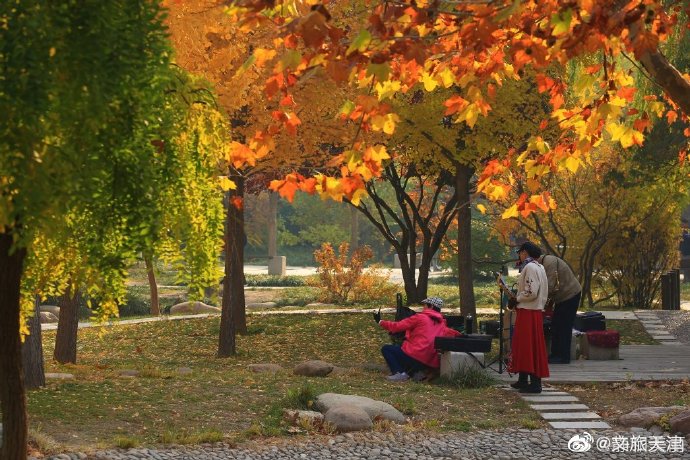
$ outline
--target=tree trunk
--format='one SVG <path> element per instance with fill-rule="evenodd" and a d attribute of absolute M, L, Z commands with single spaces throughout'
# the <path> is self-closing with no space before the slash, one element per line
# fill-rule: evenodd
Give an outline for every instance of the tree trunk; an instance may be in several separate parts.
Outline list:
<path fill-rule="evenodd" d="M 25 460 L 27 456 L 27 422 L 26 401 L 23 377 L 19 323 L 20 310 L 19 306 L 20 294 L 20 285 L 24 259 L 27 252 L 23 249 L 17 249 L 10 253 L 13 240 L 12 233 L 0 234 L 0 319 L 0 387 L 0 405 L 2 413 L 2 444 L 0 448 L 0 460 Z"/>
<path fill-rule="evenodd" d="M 77 359 L 77 337 L 78 333 L 79 293 L 78 289 L 73 295 L 71 287 L 68 287 L 67 291 L 62 295 L 59 301 L 60 310 L 54 354 L 54 359 L 61 364 L 69 363 L 75 364 Z"/>
<path fill-rule="evenodd" d="M 355 207 L 351 206 L 350 209 L 350 245 L 349 243 L 350 250 L 351 255 L 359 245 L 359 213 Z"/>
<path fill-rule="evenodd" d="M 143 256 L 145 262 L 148 279 L 150 290 L 150 298 L 151 302 L 150 313 L 153 316 L 160 316 L 160 309 L 158 292 L 155 273 L 153 263 L 153 255 L 150 253 L 144 253 Z"/>
<path fill-rule="evenodd" d="M 690 82 L 683 78 L 682 74 L 671 64 L 658 49 L 654 52 L 645 52 L 639 57 L 640 62 L 650 75 L 654 81 L 658 83 L 664 90 L 673 102 L 675 102 L 686 115 L 690 116 Z"/>
<path fill-rule="evenodd" d="M 237 188 L 228 192 L 229 199 L 226 214 L 225 243 L 225 280 L 223 284 L 223 291 L 221 321 L 219 339 L 218 357 L 228 357 L 236 354 L 236 332 L 246 333 L 246 322 L 244 288 L 243 255 L 244 245 L 244 222 L 243 209 L 244 179 L 238 175 L 230 178 L 236 183 Z"/>
<path fill-rule="evenodd" d="M 268 242 L 267 240 L 269 263 L 272 258 L 277 256 L 277 223 L 278 193 L 270 191 L 269 194 L 269 204 L 268 227 Z"/>
<path fill-rule="evenodd" d="M 45 386 L 45 379 L 44 364 L 42 342 L 41 326 L 39 308 L 39 301 L 37 297 L 35 301 L 34 314 L 28 321 L 29 334 L 22 345 L 22 356 L 24 376 L 25 389 L 36 389 Z"/>
<path fill-rule="evenodd" d="M 231 287 L 230 296 L 230 302 L 232 306 L 236 332 L 242 334 L 247 334 L 246 313 L 244 285 L 245 278 L 244 271 L 244 246 L 246 239 L 244 231 L 244 178 L 238 175 L 233 180 L 237 184 L 237 188 L 234 192 L 236 199 L 236 205 L 230 207 L 230 233 L 233 239 L 232 240 L 230 256 L 230 283 Z"/>
<path fill-rule="evenodd" d="M 457 240 L 458 246 L 458 267 L 459 287 L 461 314 L 466 317 L 471 314 L 476 320 L 476 307 L 473 289 L 473 269 L 471 241 L 471 207 L 470 182 L 475 170 L 472 167 L 457 163 L 456 168 L 455 181 L 458 200 L 458 236 Z"/>

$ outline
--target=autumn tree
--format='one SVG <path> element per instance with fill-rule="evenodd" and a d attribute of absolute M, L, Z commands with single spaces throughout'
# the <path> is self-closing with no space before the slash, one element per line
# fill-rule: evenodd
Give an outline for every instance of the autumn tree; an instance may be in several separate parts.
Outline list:
<path fill-rule="evenodd" d="M 161 66 L 166 66 L 168 52 L 157 4 L 134 1 L 120 2 L 90 2 L 86 5 L 38 2 L 2 3 L 0 16 L 6 26 L 0 31 L 2 78 L 0 85 L 0 109 L 8 121 L 0 126 L 0 307 L 3 319 L 0 323 L 0 397 L 3 427 L 0 459 L 26 459 L 27 419 L 20 350 L 21 337 L 34 304 L 33 297 L 20 302 L 20 291 L 26 259 L 32 255 L 37 234 L 49 235 L 57 241 L 69 237 L 62 221 L 64 215 L 78 211 L 89 243 L 84 255 L 86 264 L 97 268 L 102 277 L 102 311 L 106 314 L 116 312 L 116 301 L 124 291 L 125 265 L 144 244 L 151 220 L 144 217 L 152 206 L 149 190 L 152 152 L 149 127 L 157 126 L 157 116 L 148 110 L 162 94 L 156 77 Z"/>

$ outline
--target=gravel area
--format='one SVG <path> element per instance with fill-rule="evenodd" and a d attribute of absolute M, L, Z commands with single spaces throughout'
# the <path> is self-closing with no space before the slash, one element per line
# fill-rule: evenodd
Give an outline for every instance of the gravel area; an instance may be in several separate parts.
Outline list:
<path fill-rule="evenodd" d="M 665 326 L 669 333 L 675 336 L 681 342 L 685 344 L 690 344 L 690 311 L 679 310 L 673 311 L 668 311 L 662 310 L 656 312 L 660 320 Z"/>
<path fill-rule="evenodd" d="M 159 460 L 226 459 L 263 459 L 267 460 L 288 459 L 450 459 L 567 459 L 571 458 L 670 459 L 688 458 L 688 439 L 674 437 L 670 448 L 667 441 L 672 438 L 659 436 L 657 442 L 651 442 L 652 434 L 642 429 L 632 432 L 618 432 L 607 430 L 592 432 L 593 447 L 583 453 L 575 453 L 567 447 L 575 436 L 589 436 L 582 430 L 535 430 L 515 429 L 498 431 L 486 431 L 429 436 L 419 432 L 376 432 L 348 434 L 302 443 L 283 442 L 272 446 L 257 446 L 253 448 L 235 448 L 222 444 L 171 447 L 157 450 L 142 448 L 124 450 L 120 449 L 95 452 L 89 455 L 79 454 L 64 454 L 50 458 L 54 460 L 87 459 L 114 460 L 155 459 Z M 634 452 L 631 447 L 632 435 L 649 440 L 643 447 L 638 442 Z M 602 448 L 597 447 L 604 437 L 613 442 L 601 444 Z M 616 439 L 627 439 L 628 444 L 617 442 Z"/>

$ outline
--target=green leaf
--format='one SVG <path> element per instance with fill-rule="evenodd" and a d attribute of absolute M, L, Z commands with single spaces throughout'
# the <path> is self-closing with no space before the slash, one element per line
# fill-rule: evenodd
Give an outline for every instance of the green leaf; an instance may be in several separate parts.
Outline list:
<path fill-rule="evenodd" d="M 367 68 L 367 77 L 372 75 L 376 77 L 378 81 L 384 81 L 388 79 L 390 72 L 390 67 L 388 63 L 378 64 L 370 63 Z"/>
<path fill-rule="evenodd" d="M 549 23 L 553 26 L 552 35 L 556 36 L 564 34 L 569 31 L 572 18 L 572 11 L 570 8 L 565 10 L 558 13 L 552 15 Z"/>
<path fill-rule="evenodd" d="M 349 55 L 356 51 L 362 52 L 366 50 L 370 43 L 371 43 L 372 37 L 369 31 L 365 30 L 361 30 L 355 39 L 351 43 L 347 50 L 346 55 Z"/>

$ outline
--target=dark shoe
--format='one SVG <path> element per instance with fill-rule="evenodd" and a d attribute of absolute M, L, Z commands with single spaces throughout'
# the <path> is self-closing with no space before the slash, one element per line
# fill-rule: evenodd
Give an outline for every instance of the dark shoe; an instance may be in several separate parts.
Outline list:
<path fill-rule="evenodd" d="M 527 386 L 528 384 L 528 374 L 524 373 L 519 373 L 519 376 L 518 381 L 514 382 L 515 383 L 510 384 L 511 387 L 519 390 Z"/>
<path fill-rule="evenodd" d="M 539 394 L 543 391 L 541 385 L 536 385 L 531 383 L 526 386 L 520 389 L 519 390 L 520 393 L 527 394 Z"/>
<path fill-rule="evenodd" d="M 551 364 L 568 364 L 571 362 L 568 360 L 566 360 L 562 358 L 555 357 L 551 357 L 548 359 L 548 363 Z"/>
<path fill-rule="evenodd" d="M 533 375 L 530 375 L 530 384 L 519 390 L 520 393 L 533 394 L 538 394 L 542 392 L 541 378 L 538 378 Z"/>

